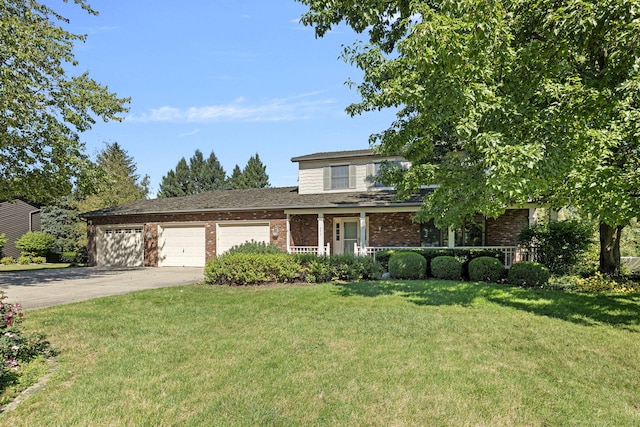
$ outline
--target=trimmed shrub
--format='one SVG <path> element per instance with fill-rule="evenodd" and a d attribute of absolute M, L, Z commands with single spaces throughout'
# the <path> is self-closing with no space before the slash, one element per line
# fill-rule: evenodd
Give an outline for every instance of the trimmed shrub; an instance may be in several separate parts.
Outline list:
<path fill-rule="evenodd" d="M 293 256 L 284 253 L 273 254 L 237 253 L 227 254 L 209 261 L 205 265 L 205 284 L 251 285 L 256 285 L 275 282 L 288 282 L 293 281 L 301 270 L 301 266 Z"/>
<path fill-rule="evenodd" d="M 452 256 L 439 256 L 432 259 L 431 264 L 431 269 L 432 273 L 435 278 L 453 280 L 457 280 L 461 278 L 462 274 L 462 263 L 456 258 Z"/>
<path fill-rule="evenodd" d="M 382 269 L 379 263 L 369 257 L 359 257 L 349 254 L 331 256 L 329 259 L 332 280 L 352 281 L 371 280 L 377 280 L 381 275 Z"/>
<path fill-rule="evenodd" d="M 9 256 L 5 257 L 3 257 L 0 261 L 3 265 L 11 265 L 16 263 L 16 261 L 13 257 Z"/>
<path fill-rule="evenodd" d="M 329 257 L 325 256 L 317 256 L 313 254 L 297 254 L 293 257 L 301 264 L 302 268 L 300 276 L 303 281 L 310 283 L 318 283 L 331 281 L 332 276 L 331 271 L 331 266 Z"/>
<path fill-rule="evenodd" d="M 375 260 L 381 264 L 384 271 L 389 271 L 388 263 L 391 256 L 396 253 L 405 252 L 414 252 L 423 256 L 427 262 L 427 276 L 433 276 L 431 269 L 431 260 L 439 256 L 451 256 L 457 258 L 462 264 L 462 276 L 468 279 L 468 265 L 471 260 L 475 258 L 485 256 L 495 258 L 504 263 L 504 255 L 500 250 L 492 249 L 471 249 L 449 248 L 415 248 L 413 249 L 394 249 L 378 251 L 375 255 Z"/>
<path fill-rule="evenodd" d="M 391 277 L 399 279 L 420 279 L 425 277 L 427 264 L 426 259 L 420 254 L 413 252 L 400 252 L 392 255 L 389 260 L 388 265 Z"/>
<path fill-rule="evenodd" d="M 55 246 L 55 238 L 47 233 L 36 231 L 34 232 L 28 232 L 15 241 L 15 246 L 21 250 L 21 255 L 37 257 L 43 257 Z"/>
<path fill-rule="evenodd" d="M 32 256 L 22 255 L 18 258 L 17 263 L 23 265 L 31 264 L 32 262 Z"/>
<path fill-rule="evenodd" d="M 509 282 L 517 286 L 532 287 L 539 287 L 545 285 L 548 281 L 550 276 L 548 268 L 541 264 L 536 262 L 519 262 L 512 265 L 508 273 L 508 278 Z"/>
<path fill-rule="evenodd" d="M 31 257 L 31 262 L 35 264 L 43 264 L 47 262 L 46 257 L 41 256 L 37 256 L 35 257 Z"/>
<path fill-rule="evenodd" d="M 470 281 L 474 281 L 497 282 L 503 278 L 505 270 L 504 266 L 498 259 L 490 257 L 480 257 L 470 260 L 468 268 Z"/>
<path fill-rule="evenodd" d="M 286 253 L 282 249 L 274 245 L 264 242 L 257 242 L 252 240 L 239 245 L 237 245 L 228 250 L 225 254 L 245 253 L 262 254 L 279 254 Z"/>

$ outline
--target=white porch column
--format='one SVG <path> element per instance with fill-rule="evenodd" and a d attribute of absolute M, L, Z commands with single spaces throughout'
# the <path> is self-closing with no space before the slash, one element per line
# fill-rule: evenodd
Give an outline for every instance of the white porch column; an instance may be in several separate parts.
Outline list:
<path fill-rule="evenodd" d="M 286 249 L 287 253 L 290 253 L 291 246 L 290 242 L 291 238 L 290 219 L 290 214 L 286 214 Z"/>
<path fill-rule="evenodd" d="M 361 251 L 364 251 L 366 246 L 366 212 L 361 212 L 360 215 L 360 241 L 359 245 Z"/>
<path fill-rule="evenodd" d="M 324 255 L 324 236 L 325 232 L 324 223 L 324 214 L 320 213 L 319 213 L 317 218 L 318 222 L 318 234 L 317 238 L 318 246 L 318 255 Z"/>
<path fill-rule="evenodd" d="M 455 230 L 453 227 L 449 227 L 448 230 L 448 246 L 449 248 L 453 248 L 455 245 Z"/>
<path fill-rule="evenodd" d="M 535 208 L 530 208 L 528 209 L 529 213 L 529 217 L 528 215 L 529 222 L 529 226 L 531 227 L 537 224 L 537 209 Z"/>

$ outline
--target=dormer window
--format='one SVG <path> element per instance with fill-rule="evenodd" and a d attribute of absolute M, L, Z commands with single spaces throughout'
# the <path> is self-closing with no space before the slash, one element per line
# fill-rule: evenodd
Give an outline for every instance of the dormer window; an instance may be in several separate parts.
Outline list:
<path fill-rule="evenodd" d="M 324 168 L 324 190 L 335 190 L 352 189 L 356 187 L 355 180 L 356 174 L 354 165 L 335 165 Z"/>

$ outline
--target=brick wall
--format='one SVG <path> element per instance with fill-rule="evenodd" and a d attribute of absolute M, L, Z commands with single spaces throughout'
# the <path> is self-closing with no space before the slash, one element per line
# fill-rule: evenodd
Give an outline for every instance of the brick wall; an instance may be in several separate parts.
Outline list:
<path fill-rule="evenodd" d="M 529 225 L 529 209 L 509 209 L 502 215 L 495 219 L 486 219 L 486 233 L 485 244 L 488 246 L 517 246 L 517 237 L 520 231 Z"/>

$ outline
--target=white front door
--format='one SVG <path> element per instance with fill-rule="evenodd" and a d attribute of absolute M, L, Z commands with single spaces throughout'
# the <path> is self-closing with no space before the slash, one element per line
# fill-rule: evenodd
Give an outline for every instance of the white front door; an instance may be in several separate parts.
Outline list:
<path fill-rule="evenodd" d="M 334 254 L 354 254 L 354 245 L 360 241 L 360 221 L 356 218 L 337 218 L 334 222 Z"/>

